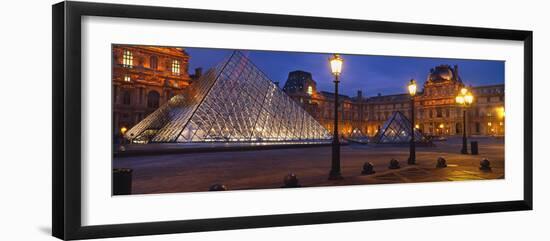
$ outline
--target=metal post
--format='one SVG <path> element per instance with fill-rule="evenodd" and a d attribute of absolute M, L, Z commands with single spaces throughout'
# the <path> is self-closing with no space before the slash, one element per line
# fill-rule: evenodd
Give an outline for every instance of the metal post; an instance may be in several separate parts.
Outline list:
<path fill-rule="evenodd" d="M 126 144 L 124 135 L 121 131 L 120 134 L 121 140 L 119 144 L 119 148 L 118 151 L 120 151 L 124 152 L 126 149 L 125 144 Z"/>
<path fill-rule="evenodd" d="M 466 108 L 464 108 L 463 111 L 463 135 L 462 146 L 461 153 L 464 154 L 468 154 L 467 147 L 467 142 L 466 129 L 467 131 L 466 124 Z"/>
<path fill-rule="evenodd" d="M 335 87 L 335 91 L 334 114 L 334 127 L 332 147 L 332 165 L 331 170 L 329 176 L 329 180 L 338 180 L 343 178 L 341 174 L 340 165 L 340 146 L 338 130 L 338 111 L 339 103 L 338 84 L 339 82 L 338 75 L 335 75 L 335 81 L 334 79 Z"/>
<path fill-rule="evenodd" d="M 411 100 L 411 131 L 410 150 L 410 154 L 408 162 L 409 165 L 413 165 L 416 164 L 416 160 L 415 141 L 415 123 L 414 98 L 412 95 Z"/>

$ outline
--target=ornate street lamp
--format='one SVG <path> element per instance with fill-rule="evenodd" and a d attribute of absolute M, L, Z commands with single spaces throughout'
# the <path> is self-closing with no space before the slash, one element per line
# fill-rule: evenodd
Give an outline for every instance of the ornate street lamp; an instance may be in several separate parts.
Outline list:
<path fill-rule="evenodd" d="M 467 148 L 466 123 L 466 109 L 473 103 L 474 97 L 470 91 L 466 88 L 462 88 L 459 93 L 456 97 L 455 99 L 456 103 L 463 107 L 463 136 L 461 153 L 464 154 L 468 154 Z"/>
<path fill-rule="evenodd" d="M 332 154 L 332 163 L 331 170 L 329 174 L 329 180 L 338 180 L 343 178 L 341 174 L 340 161 L 340 146 L 338 130 L 338 116 L 339 98 L 338 89 L 339 77 L 342 70 L 343 60 L 338 54 L 334 54 L 329 60 L 332 74 L 334 75 L 335 92 L 334 107 L 334 127 L 333 131 Z"/>
<path fill-rule="evenodd" d="M 415 141 L 415 115 L 414 98 L 416 94 L 417 90 L 416 80 L 412 79 L 411 79 L 408 86 L 409 93 L 411 97 L 411 130 L 410 151 L 410 155 L 408 161 L 408 165 L 412 165 L 416 164 L 416 160 Z"/>
<path fill-rule="evenodd" d="M 120 128 L 121 138 L 122 138 L 121 143 L 119 149 L 121 151 L 125 151 L 125 139 L 124 135 L 128 129 L 124 126 Z"/>
<path fill-rule="evenodd" d="M 123 136 L 127 130 L 128 129 L 124 126 L 120 128 L 120 132 Z"/>

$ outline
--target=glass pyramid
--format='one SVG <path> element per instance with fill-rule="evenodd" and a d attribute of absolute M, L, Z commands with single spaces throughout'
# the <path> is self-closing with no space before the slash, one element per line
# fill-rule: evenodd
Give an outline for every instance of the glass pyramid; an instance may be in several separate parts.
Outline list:
<path fill-rule="evenodd" d="M 269 142 L 330 140 L 331 137 L 327 130 L 281 90 L 247 58 L 240 51 L 234 51 L 229 58 L 206 72 L 203 76 L 189 86 L 189 93 L 175 96 L 125 133 L 125 137 L 135 143 L 158 142 L 156 143 L 171 142 L 185 143 L 194 142 Z"/>
<path fill-rule="evenodd" d="M 355 128 L 352 132 L 346 139 L 353 142 L 357 142 L 365 144 L 369 142 L 369 138 L 368 136 L 363 134 L 363 133 L 359 128 Z"/>
<path fill-rule="evenodd" d="M 411 123 L 405 115 L 399 111 L 395 111 L 397 112 L 393 112 L 389 119 L 385 122 L 383 126 L 378 132 L 373 139 L 373 142 L 381 144 L 388 144 L 409 143 L 411 139 Z M 414 132 L 415 138 L 415 142 L 422 143 L 429 143 L 429 140 L 421 133 L 417 129 L 416 128 Z"/>

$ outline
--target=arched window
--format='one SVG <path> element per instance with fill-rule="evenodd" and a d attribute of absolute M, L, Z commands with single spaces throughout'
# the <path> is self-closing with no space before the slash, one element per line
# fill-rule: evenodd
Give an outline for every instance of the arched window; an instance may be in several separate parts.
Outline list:
<path fill-rule="evenodd" d="M 147 96 L 147 107 L 150 108 L 158 108 L 159 106 L 160 95 L 158 92 L 154 91 L 150 91 Z"/>
<path fill-rule="evenodd" d="M 131 95 L 130 91 L 126 90 L 124 91 L 123 92 L 123 104 L 126 105 L 130 105 L 131 103 Z"/>
<path fill-rule="evenodd" d="M 150 68 L 156 70 L 157 70 L 158 66 L 158 57 L 154 56 L 151 56 L 150 59 Z"/>

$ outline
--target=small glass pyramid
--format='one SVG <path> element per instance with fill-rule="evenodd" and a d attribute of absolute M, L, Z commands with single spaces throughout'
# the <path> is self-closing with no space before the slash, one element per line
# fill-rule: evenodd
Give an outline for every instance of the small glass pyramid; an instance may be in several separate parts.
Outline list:
<path fill-rule="evenodd" d="M 389 119 L 385 122 L 383 126 L 378 132 L 373 139 L 373 143 L 384 144 L 390 144 L 409 143 L 411 139 L 411 123 L 409 119 L 402 113 L 399 111 L 395 111 L 397 112 L 393 112 Z M 422 143 L 427 143 L 431 142 L 421 133 L 416 128 L 414 131 L 415 138 L 415 142 Z"/>
<path fill-rule="evenodd" d="M 239 51 L 234 51 L 228 59 L 209 70 L 200 78 L 189 86 L 189 93 L 175 96 L 125 133 L 125 137 L 135 143 L 144 143 L 155 142 L 160 143 L 219 142 L 270 142 L 330 140 L 331 136 L 326 129 L 281 90 L 247 58 Z"/>

